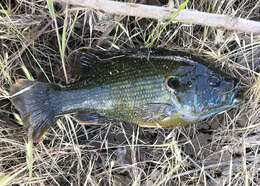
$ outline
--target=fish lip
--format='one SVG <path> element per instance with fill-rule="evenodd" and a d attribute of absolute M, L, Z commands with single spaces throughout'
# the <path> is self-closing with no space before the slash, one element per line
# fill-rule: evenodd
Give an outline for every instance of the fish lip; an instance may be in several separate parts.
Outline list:
<path fill-rule="evenodd" d="M 234 89 L 232 94 L 231 97 L 231 101 L 230 105 L 233 106 L 243 103 L 245 100 L 243 97 L 243 91 L 242 89 L 238 87 L 238 84 Z"/>
<path fill-rule="evenodd" d="M 237 104 L 244 103 L 246 101 L 244 97 L 243 96 L 245 92 L 245 89 L 237 87 L 236 88 L 236 95 L 234 97 L 233 104 Z"/>
<path fill-rule="evenodd" d="M 224 111 L 232 108 L 236 106 L 245 102 L 245 101 L 237 91 L 236 91 L 232 93 L 231 97 L 230 102 L 219 107 L 217 106 L 205 111 L 205 110 L 200 114 L 200 118 L 203 119 L 205 119 L 216 114 L 220 113 Z M 227 99 L 231 95 L 226 94 Z"/>
<path fill-rule="evenodd" d="M 245 101 L 241 98 L 235 98 L 232 103 L 232 105 L 237 105 L 244 102 Z"/>
<path fill-rule="evenodd" d="M 240 87 L 239 89 L 238 83 L 233 89 L 223 93 L 221 92 L 219 92 L 220 100 L 219 98 L 220 102 L 219 104 L 223 104 L 222 105 L 221 107 L 226 105 L 226 106 L 230 105 L 231 107 L 236 105 L 239 104 L 244 101 L 243 96 L 243 92 Z"/>
<path fill-rule="evenodd" d="M 232 108 L 244 102 L 245 101 L 242 96 L 241 93 L 240 95 L 238 89 L 234 90 L 233 89 L 232 93 L 228 92 L 224 93 L 221 97 L 221 101 L 223 105 L 221 105 L 213 107 L 206 109 L 208 108 L 201 109 L 203 110 L 198 111 L 199 118 L 202 120 L 214 115 L 220 113 L 224 111 Z M 231 95 L 231 99 L 230 97 Z M 202 113 L 199 113 L 200 112 Z"/>

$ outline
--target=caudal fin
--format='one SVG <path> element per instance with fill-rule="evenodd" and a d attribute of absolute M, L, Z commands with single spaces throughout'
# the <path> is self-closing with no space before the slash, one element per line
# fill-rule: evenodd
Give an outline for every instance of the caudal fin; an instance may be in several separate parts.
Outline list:
<path fill-rule="evenodd" d="M 19 112 L 25 127 L 30 134 L 31 134 L 34 141 L 39 141 L 51 125 L 55 122 L 56 118 L 55 119 L 56 113 L 52 107 L 53 103 L 51 103 L 50 99 L 50 92 L 55 90 L 55 85 L 35 81 L 31 81 L 23 79 L 19 79 L 10 89 L 11 100 L 15 107 Z"/>

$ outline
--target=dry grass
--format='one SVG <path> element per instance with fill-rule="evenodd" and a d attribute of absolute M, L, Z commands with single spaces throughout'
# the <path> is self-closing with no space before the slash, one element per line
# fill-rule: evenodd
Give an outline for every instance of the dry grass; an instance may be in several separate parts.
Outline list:
<path fill-rule="evenodd" d="M 0 185 L 20 184 L 39 185 L 195 185 L 259 185 L 260 181 L 259 169 L 260 107 L 260 79 L 259 75 L 260 57 L 260 37 L 242 33 L 235 33 L 196 25 L 174 24 L 168 25 L 159 38 L 153 43 L 153 47 L 163 47 L 171 49 L 179 48 L 192 51 L 214 59 L 212 63 L 218 64 L 242 81 L 244 86 L 248 90 L 246 94 L 248 101 L 240 107 L 227 111 L 207 120 L 186 127 L 149 129 L 122 123 L 111 123 L 101 126 L 80 125 L 71 120 L 70 116 L 65 116 L 58 121 L 56 126 L 49 131 L 43 142 L 37 144 L 31 149 L 22 127 L 19 123 L 19 116 L 9 100 L 8 89 L 19 78 L 32 78 L 46 82 L 65 83 L 65 73 L 69 82 L 75 81 L 78 77 L 71 68 L 66 58 L 71 51 L 81 46 L 89 46 L 95 48 L 115 49 L 130 47 L 142 47 L 156 25 L 157 21 L 144 19 L 138 20 L 127 17 L 112 16 L 88 10 L 78 10 L 74 7 L 56 7 L 56 20 L 52 23 L 46 1 L 3 0 L 0 6 L 0 40 L 1 44 L 0 57 Z M 259 10 L 260 6 L 256 1 L 243 0 L 239 1 L 190 1 L 187 7 L 203 11 L 228 14 L 256 20 L 260 19 Z M 63 56 L 63 44 L 66 49 Z M 65 58 L 62 65 L 61 58 Z M 182 2 L 175 1 L 177 5 Z"/>

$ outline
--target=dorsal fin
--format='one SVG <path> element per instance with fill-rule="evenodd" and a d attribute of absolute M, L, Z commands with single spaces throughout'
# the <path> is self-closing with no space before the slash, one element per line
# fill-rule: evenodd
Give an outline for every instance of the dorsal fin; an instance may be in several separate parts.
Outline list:
<path fill-rule="evenodd" d="M 185 54 L 180 52 L 181 51 L 172 51 L 160 48 L 129 48 L 117 50 L 107 51 L 92 49 L 87 47 L 83 47 L 73 51 L 68 57 L 68 60 L 72 67 L 72 72 L 76 74 L 80 74 L 81 76 L 85 77 L 88 73 L 94 67 L 96 63 L 109 61 L 118 62 L 124 60 L 125 57 L 140 58 L 145 58 L 149 61 L 149 58 L 154 58 L 172 56 L 176 56 L 180 55 L 189 58 L 189 54 Z"/>
<path fill-rule="evenodd" d="M 73 51 L 68 57 L 68 60 L 74 70 L 78 72 L 78 71 L 82 73 L 83 75 L 87 73 L 95 64 L 102 61 L 103 62 L 109 60 L 114 60 L 112 59 L 128 56 L 148 56 L 150 51 L 149 49 L 143 48 L 132 48 L 109 51 L 107 51 L 97 50 L 86 47 L 82 47 Z"/>
<path fill-rule="evenodd" d="M 68 57 L 68 61 L 73 69 L 72 72 L 80 73 L 84 76 L 92 67 L 94 65 L 101 60 L 94 52 L 95 50 L 88 48 L 83 47 L 73 51 Z M 101 55 L 101 52 L 99 51 L 100 54 L 98 55 Z"/>

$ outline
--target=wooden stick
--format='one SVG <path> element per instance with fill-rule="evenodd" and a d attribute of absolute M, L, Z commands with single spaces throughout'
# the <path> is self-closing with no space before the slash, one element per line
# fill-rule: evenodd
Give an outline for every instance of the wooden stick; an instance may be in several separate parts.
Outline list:
<path fill-rule="evenodd" d="M 95 9 L 102 12 L 111 14 L 133 16 L 156 19 L 160 20 L 169 18 L 172 13 L 178 9 L 172 8 L 169 6 L 155 6 L 139 4 L 131 3 L 127 3 L 108 0 L 57 0 L 55 1 L 63 2 L 82 7 Z M 241 32 L 260 34 L 260 22 L 245 19 L 226 15 L 207 13 L 194 10 L 184 9 L 177 14 L 174 20 L 175 21 L 179 22 L 195 24 L 211 26 L 216 27 L 222 29 L 233 30 Z"/>

